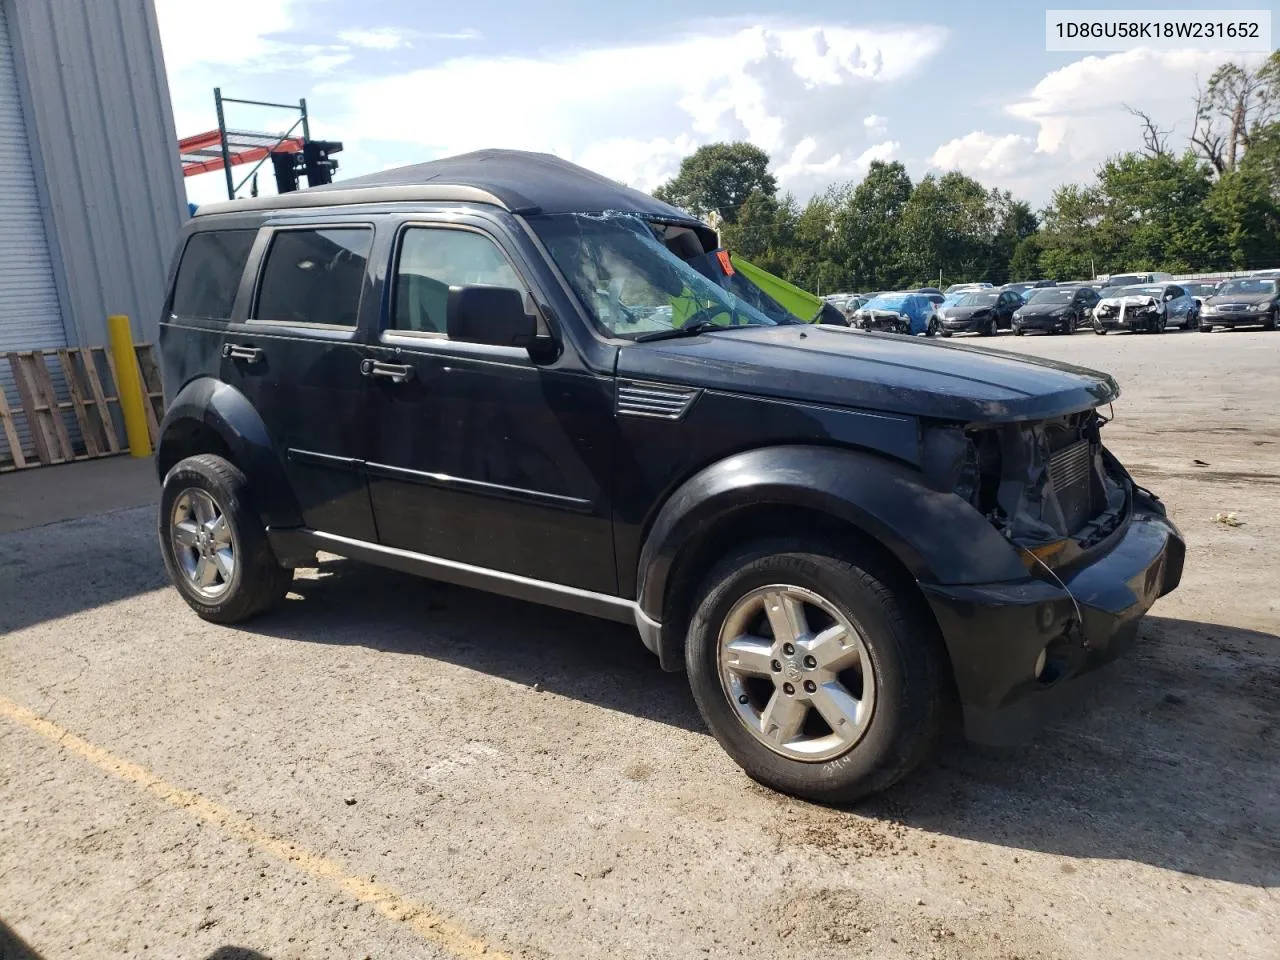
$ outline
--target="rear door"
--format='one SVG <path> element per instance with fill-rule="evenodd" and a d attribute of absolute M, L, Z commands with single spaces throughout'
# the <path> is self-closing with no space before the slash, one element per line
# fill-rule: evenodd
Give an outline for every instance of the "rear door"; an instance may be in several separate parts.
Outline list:
<path fill-rule="evenodd" d="M 369 264 L 375 238 L 373 224 L 333 221 L 269 226 L 260 231 L 244 284 L 251 286 L 237 300 L 239 316 L 227 327 L 222 353 L 220 379 L 242 392 L 263 419 L 309 528 L 371 542 L 377 539 L 363 466 L 368 447 L 367 379 L 360 372 L 369 351 L 361 331 L 362 311 L 378 311 L 370 290 Z"/>

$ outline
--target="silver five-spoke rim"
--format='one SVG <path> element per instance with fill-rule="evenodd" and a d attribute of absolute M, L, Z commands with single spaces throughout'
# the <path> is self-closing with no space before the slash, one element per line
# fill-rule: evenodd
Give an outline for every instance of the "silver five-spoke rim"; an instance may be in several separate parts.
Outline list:
<path fill-rule="evenodd" d="M 872 663 L 862 637 L 846 617 L 818 593 L 793 585 L 769 585 L 752 591 L 738 601 L 726 617 L 719 636 L 719 668 L 722 685 L 739 718 L 753 736 L 771 750 L 792 760 L 826 761 L 846 753 L 863 737 L 873 713 L 876 687 Z"/>
<path fill-rule="evenodd" d="M 236 559 L 235 543 L 229 523 L 215 500 L 206 491 L 190 487 L 175 499 L 170 526 L 170 534 L 174 556 L 179 567 L 191 585 L 205 598 L 216 598 L 226 591 L 234 574 Z"/>

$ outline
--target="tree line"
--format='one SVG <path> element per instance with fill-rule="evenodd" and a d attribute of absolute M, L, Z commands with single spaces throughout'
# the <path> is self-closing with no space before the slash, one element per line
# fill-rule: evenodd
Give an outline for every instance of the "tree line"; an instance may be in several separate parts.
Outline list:
<path fill-rule="evenodd" d="M 1104 273 L 1157 270 L 1178 273 L 1240 270 L 1280 266 L 1280 54 L 1277 50 L 1256 71 L 1228 63 L 1213 73 L 1195 101 L 1191 134 L 1183 150 L 1170 148 L 1170 135 L 1141 110 L 1130 108 L 1141 127 L 1142 147 L 1107 159 L 1088 183 L 1061 185 L 1039 212 L 1006 190 L 988 188 L 958 170 L 913 181 L 900 162 L 873 161 L 862 181 L 838 183 L 803 203 L 778 189 L 767 153 L 747 142 L 710 144 L 684 159 L 677 175 L 654 192 L 656 196 L 717 223 L 726 247 L 776 274 L 815 292 L 892 289 L 959 282 L 1089 278 Z"/>

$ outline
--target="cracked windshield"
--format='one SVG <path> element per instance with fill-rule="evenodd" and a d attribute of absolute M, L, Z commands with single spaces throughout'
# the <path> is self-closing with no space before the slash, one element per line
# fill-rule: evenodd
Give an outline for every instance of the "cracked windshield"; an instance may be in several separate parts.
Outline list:
<path fill-rule="evenodd" d="M 530 222 L 595 323 L 609 336 L 630 339 L 708 324 L 720 327 L 773 326 L 786 320 L 775 319 L 714 283 L 684 260 L 672 250 L 700 256 L 703 248 L 696 234 L 686 227 L 654 223 L 635 216 L 564 215 L 530 218 Z"/>

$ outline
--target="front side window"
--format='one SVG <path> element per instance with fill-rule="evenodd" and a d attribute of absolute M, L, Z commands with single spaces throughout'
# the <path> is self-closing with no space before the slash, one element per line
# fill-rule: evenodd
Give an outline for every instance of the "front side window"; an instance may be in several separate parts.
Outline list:
<path fill-rule="evenodd" d="M 172 315 L 182 318 L 217 320 L 228 320 L 250 251 L 257 234 L 256 230 L 218 230 L 195 233 L 188 240 L 176 276 L 171 309 Z"/>
<path fill-rule="evenodd" d="M 443 334 L 447 333 L 446 312 L 449 286 L 482 285 L 524 289 L 515 271 L 493 240 L 482 234 L 466 229 L 411 227 L 404 232 L 397 264 L 392 322 L 392 328 L 398 331 Z"/>
<path fill-rule="evenodd" d="M 278 232 L 272 240 L 262 274 L 255 316 L 258 320 L 345 327 L 357 326 L 360 302 L 373 235 L 371 228 L 336 228 L 288 230 Z"/>
<path fill-rule="evenodd" d="M 599 215 L 569 214 L 529 217 L 529 222 L 550 253 L 552 258 L 599 329 L 610 337 L 634 339 L 707 322 L 721 327 L 773 325 L 780 323 L 728 290 L 716 284 L 670 250 L 664 241 L 665 232 L 680 229 L 652 223 L 634 215 L 616 214 Z"/>

